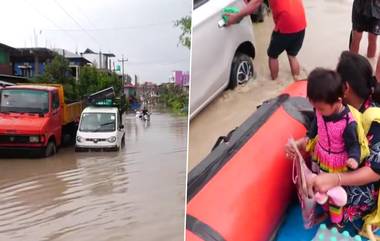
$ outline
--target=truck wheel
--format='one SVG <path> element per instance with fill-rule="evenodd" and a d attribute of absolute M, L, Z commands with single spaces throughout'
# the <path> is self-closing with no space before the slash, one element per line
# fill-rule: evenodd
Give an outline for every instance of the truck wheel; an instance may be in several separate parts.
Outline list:
<path fill-rule="evenodd" d="M 54 141 L 49 141 L 44 151 L 44 157 L 48 157 L 53 155 L 56 154 L 56 145 Z"/>

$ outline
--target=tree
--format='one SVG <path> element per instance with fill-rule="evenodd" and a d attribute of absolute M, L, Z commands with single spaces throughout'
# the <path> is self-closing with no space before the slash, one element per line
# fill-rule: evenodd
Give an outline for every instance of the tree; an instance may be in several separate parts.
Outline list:
<path fill-rule="evenodd" d="M 179 27 L 181 27 L 180 28 L 182 32 L 180 36 L 179 37 L 179 41 L 183 46 L 188 48 L 189 50 L 191 46 L 191 16 L 186 16 L 178 20 L 176 20 L 174 24 L 174 26 Z"/>
<path fill-rule="evenodd" d="M 98 91 L 112 86 L 114 89 L 117 96 L 121 92 L 122 88 L 122 82 L 118 76 L 114 73 L 111 73 L 96 69 L 95 67 L 90 66 L 86 66 L 81 69 L 78 87 L 78 91 L 80 98 Z"/>
<path fill-rule="evenodd" d="M 55 55 L 51 62 L 46 65 L 46 68 L 44 74 L 40 77 L 42 81 L 46 82 L 47 83 L 55 83 L 64 84 L 71 83 L 73 78 L 70 74 L 69 62 L 63 56 L 56 54 L 58 55 Z"/>
<path fill-rule="evenodd" d="M 82 68 L 81 69 L 79 78 L 78 89 L 78 93 L 80 97 L 84 97 L 84 96 L 94 92 L 99 89 L 98 82 L 98 78 L 97 69 L 94 67 L 90 66 L 86 66 Z"/>
<path fill-rule="evenodd" d="M 50 63 L 46 63 L 45 71 L 43 75 L 39 76 L 34 79 L 35 82 L 46 83 L 50 83 L 63 84 L 65 91 L 65 97 L 68 99 L 76 99 L 77 97 L 75 82 L 70 72 L 69 61 L 60 55 L 56 54 Z"/>
<path fill-rule="evenodd" d="M 168 83 L 160 85 L 159 90 L 160 102 L 164 104 L 174 111 L 174 112 L 183 114 L 187 114 L 188 96 L 188 92 L 183 89 L 183 88 L 172 83 Z"/>

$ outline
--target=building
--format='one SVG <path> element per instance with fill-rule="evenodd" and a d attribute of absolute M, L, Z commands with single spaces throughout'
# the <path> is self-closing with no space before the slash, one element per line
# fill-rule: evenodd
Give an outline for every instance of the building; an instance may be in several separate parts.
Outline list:
<path fill-rule="evenodd" d="M 106 70 L 112 71 L 113 70 L 113 66 L 110 58 L 115 57 L 115 55 L 111 53 L 103 53 L 101 52 L 97 53 L 93 51 L 90 49 L 86 49 L 82 54 L 81 52 L 81 56 L 85 58 L 93 64 L 96 68 Z"/>
<path fill-rule="evenodd" d="M 55 52 L 47 48 L 18 48 L 16 52 L 13 52 L 10 56 L 10 60 L 12 64 L 12 69 L 13 67 L 12 73 L 17 76 L 21 76 L 23 77 L 30 78 L 41 75 L 45 72 L 46 64 L 54 58 Z"/>
<path fill-rule="evenodd" d="M 18 51 L 14 48 L 0 43 L 0 74 L 5 75 L 12 75 L 12 65 L 10 59 L 10 55 Z"/>
<path fill-rule="evenodd" d="M 86 65 L 91 64 L 91 62 L 79 54 L 73 53 L 64 49 L 53 49 L 53 51 L 62 56 L 69 61 L 69 68 L 70 66 L 72 76 L 78 81 L 79 80 L 80 68 Z"/>
<path fill-rule="evenodd" d="M 47 64 L 52 61 L 57 54 L 62 56 L 69 61 L 69 66 L 71 70 L 71 75 L 77 80 L 79 79 L 80 67 L 90 64 L 90 61 L 80 55 L 76 54 L 64 49 L 33 48 L 18 48 L 16 52 L 13 51 L 10 56 L 10 60 L 12 64 L 12 74 L 17 76 L 21 76 L 27 78 L 32 78 L 36 76 L 44 74 Z"/>
<path fill-rule="evenodd" d="M 132 97 L 130 96 L 136 97 L 137 95 L 136 88 L 133 84 L 127 83 L 129 84 L 125 84 L 124 87 L 124 92 L 127 98 Z"/>
<path fill-rule="evenodd" d="M 24 83 L 29 81 L 25 78 L 13 75 L 13 65 L 11 61 L 11 56 L 19 51 L 17 49 L 4 44 L 0 44 L 0 87 L 16 83 Z"/>
<path fill-rule="evenodd" d="M 178 86 L 184 87 L 188 87 L 189 85 L 189 72 L 185 71 L 173 71 L 173 74 L 171 78 L 172 78 L 172 82 L 176 84 Z"/>

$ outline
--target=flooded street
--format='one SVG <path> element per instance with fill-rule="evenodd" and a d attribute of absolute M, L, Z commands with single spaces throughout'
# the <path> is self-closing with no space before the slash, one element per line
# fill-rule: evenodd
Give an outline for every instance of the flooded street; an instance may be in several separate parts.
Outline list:
<path fill-rule="evenodd" d="M 189 171 L 208 154 L 218 137 L 226 134 L 246 120 L 256 109 L 256 107 L 264 101 L 277 95 L 292 81 L 292 77 L 289 66 L 286 54 L 282 54 L 279 59 L 280 65 L 280 71 L 278 80 L 274 81 L 270 80 L 270 73 L 267 63 L 268 61 L 266 52 L 274 25 L 271 14 L 265 18 L 263 23 L 254 24 L 256 55 L 254 62 L 255 71 L 257 75 L 255 79 L 249 82 L 244 86 L 240 86 L 236 89 L 226 91 L 218 97 L 198 115 L 190 122 L 189 143 Z M 304 4 L 308 24 L 303 47 L 298 56 L 302 68 L 301 75 L 305 78 L 310 71 L 316 67 L 322 67 L 335 68 L 339 56 L 342 51 L 348 49 L 349 39 L 349 35 L 351 28 L 351 22 L 352 0 L 326 0 L 322 1 L 304 0 Z M 366 53 L 367 41 L 366 42 L 367 35 L 363 34 L 361 49 L 362 54 Z M 376 59 L 370 59 L 370 62 L 374 65 Z"/>
<path fill-rule="evenodd" d="M 175 241 L 183 239 L 184 221 L 184 205 L 187 129 L 187 117 L 175 117 L 166 113 L 153 113 L 150 124 L 146 124 L 132 115 L 126 115 L 125 120 L 126 142 L 124 148 L 119 152 L 104 152 L 75 153 L 73 147 L 60 149 L 56 156 L 46 159 L 0 159 L 0 240 L 25 241 L 33 241 L 52 240 L 57 241 L 80 240 L 114 241 L 125 240 L 158 240 Z"/>

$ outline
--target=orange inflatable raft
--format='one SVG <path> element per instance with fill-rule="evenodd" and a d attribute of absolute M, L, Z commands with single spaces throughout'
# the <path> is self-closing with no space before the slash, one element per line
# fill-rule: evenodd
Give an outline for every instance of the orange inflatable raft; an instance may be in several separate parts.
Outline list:
<path fill-rule="evenodd" d="M 272 238 L 280 224 L 285 211 L 294 194 L 294 187 L 291 176 L 293 163 L 285 158 L 284 147 L 290 137 L 299 138 L 305 135 L 307 125 L 312 108 L 305 98 L 306 92 L 306 81 L 299 81 L 288 86 L 281 95 L 264 103 L 260 108 L 239 127 L 222 140 L 204 160 L 189 173 L 188 184 L 187 203 L 186 241 L 267 241 Z"/>

